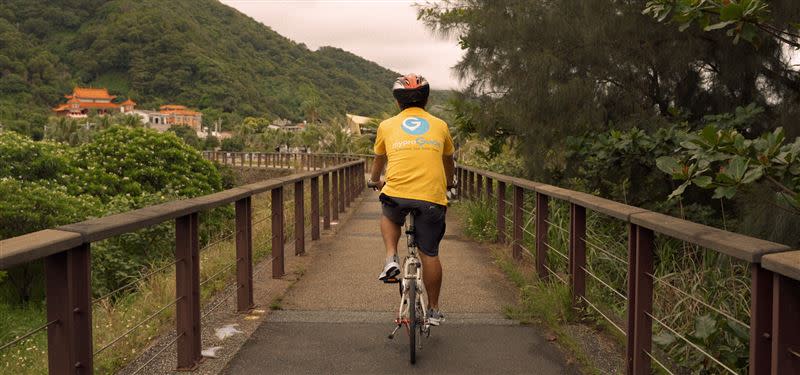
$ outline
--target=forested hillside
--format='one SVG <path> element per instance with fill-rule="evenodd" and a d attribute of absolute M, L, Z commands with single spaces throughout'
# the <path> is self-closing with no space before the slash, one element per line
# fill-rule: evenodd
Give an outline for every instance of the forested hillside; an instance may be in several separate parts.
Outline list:
<path fill-rule="evenodd" d="M 143 109 L 172 101 L 202 109 L 208 122 L 223 116 L 231 125 L 244 116 L 282 117 L 296 120 L 339 115 L 346 111 L 369 115 L 377 115 L 392 108 L 392 100 L 387 88 L 397 74 L 338 48 L 326 47 L 313 51 L 280 35 L 264 25 L 214 0 L 143 0 L 139 1 L 67 0 L 44 2 L 21 0 L 10 0 L 0 3 L 0 120 L 4 127 L 32 134 L 39 133 L 49 115 L 49 108 L 62 100 L 62 95 L 78 84 L 108 87 L 114 95 L 134 98 Z"/>

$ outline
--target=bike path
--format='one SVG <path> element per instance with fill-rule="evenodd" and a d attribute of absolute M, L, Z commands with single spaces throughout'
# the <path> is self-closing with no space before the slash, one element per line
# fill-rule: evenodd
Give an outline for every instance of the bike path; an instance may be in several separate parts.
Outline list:
<path fill-rule="evenodd" d="M 370 191 L 350 210 L 355 210 L 333 236 L 324 237 L 313 249 L 312 258 L 302 277 L 280 302 L 281 311 L 273 311 L 230 362 L 223 374 L 412 374 L 578 374 L 575 365 L 569 365 L 560 350 L 543 338 L 542 332 L 536 327 L 520 325 L 504 316 L 504 307 L 515 304 L 517 290 L 494 265 L 486 248 L 463 237 L 452 212 L 448 216 L 448 231 L 439 248 L 444 274 L 440 305 L 447 318 L 443 326 L 433 328 L 431 337 L 423 341 L 424 347 L 417 355 L 417 365 L 408 363 L 408 336 L 400 330 L 394 340 L 387 339 L 399 301 L 398 286 L 378 283 L 376 279 L 385 258 L 378 222 L 381 208 L 376 193 Z M 406 251 L 401 239 L 401 256 Z"/>

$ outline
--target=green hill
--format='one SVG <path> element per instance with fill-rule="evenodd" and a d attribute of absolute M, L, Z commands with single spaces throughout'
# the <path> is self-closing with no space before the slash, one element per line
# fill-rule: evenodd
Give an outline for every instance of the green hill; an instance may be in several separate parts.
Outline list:
<path fill-rule="evenodd" d="M 388 86 L 398 74 L 338 48 L 326 47 L 313 51 L 280 35 L 268 27 L 237 11 L 214 0 L 63 0 L 55 1 L 5 0 L 0 5 L 0 125 L 34 134 L 41 128 L 50 114 L 49 108 L 62 101 L 62 95 L 69 92 L 74 84 L 108 87 L 113 94 L 135 99 L 141 108 L 152 108 L 163 103 L 178 103 L 201 109 L 209 120 L 222 116 L 269 116 L 301 120 L 311 114 L 324 118 L 350 112 L 373 116 L 393 109 Z"/>

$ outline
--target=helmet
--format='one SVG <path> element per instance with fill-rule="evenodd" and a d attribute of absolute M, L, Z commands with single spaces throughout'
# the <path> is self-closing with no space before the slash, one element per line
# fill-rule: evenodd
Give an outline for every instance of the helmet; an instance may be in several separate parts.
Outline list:
<path fill-rule="evenodd" d="M 419 104 L 424 107 L 427 102 L 430 90 L 430 86 L 428 82 L 424 77 L 414 74 L 408 74 L 397 78 L 393 86 L 393 97 L 402 105 L 406 105 L 412 103 Z"/>

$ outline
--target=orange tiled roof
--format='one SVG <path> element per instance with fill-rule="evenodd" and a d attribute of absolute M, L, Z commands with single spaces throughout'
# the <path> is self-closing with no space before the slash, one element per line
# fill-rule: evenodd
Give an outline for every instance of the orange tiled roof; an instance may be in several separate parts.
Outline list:
<path fill-rule="evenodd" d="M 72 95 L 78 97 L 82 98 L 105 99 L 113 99 L 116 98 L 108 93 L 107 89 L 103 88 L 91 88 L 75 87 Z"/>
<path fill-rule="evenodd" d="M 181 105 L 164 105 L 160 107 L 160 113 L 165 114 L 172 114 L 190 116 L 195 116 L 202 114 L 199 112 L 190 110 L 186 107 Z"/>
<path fill-rule="evenodd" d="M 69 109 L 69 105 L 67 104 L 62 104 L 52 109 L 52 111 L 56 112 L 60 112 L 65 111 Z"/>
<path fill-rule="evenodd" d="M 127 99 L 127 100 L 121 103 L 120 105 L 135 105 L 138 104 L 134 101 L 130 99 Z"/>
<path fill-rule="evenodd" d="M 162 105 L 161 107 L 160 105 L 160 110 L 164 111 L 173 110 L 186 110 L 187 108 L 186 106 L 180 105 Z"/>

